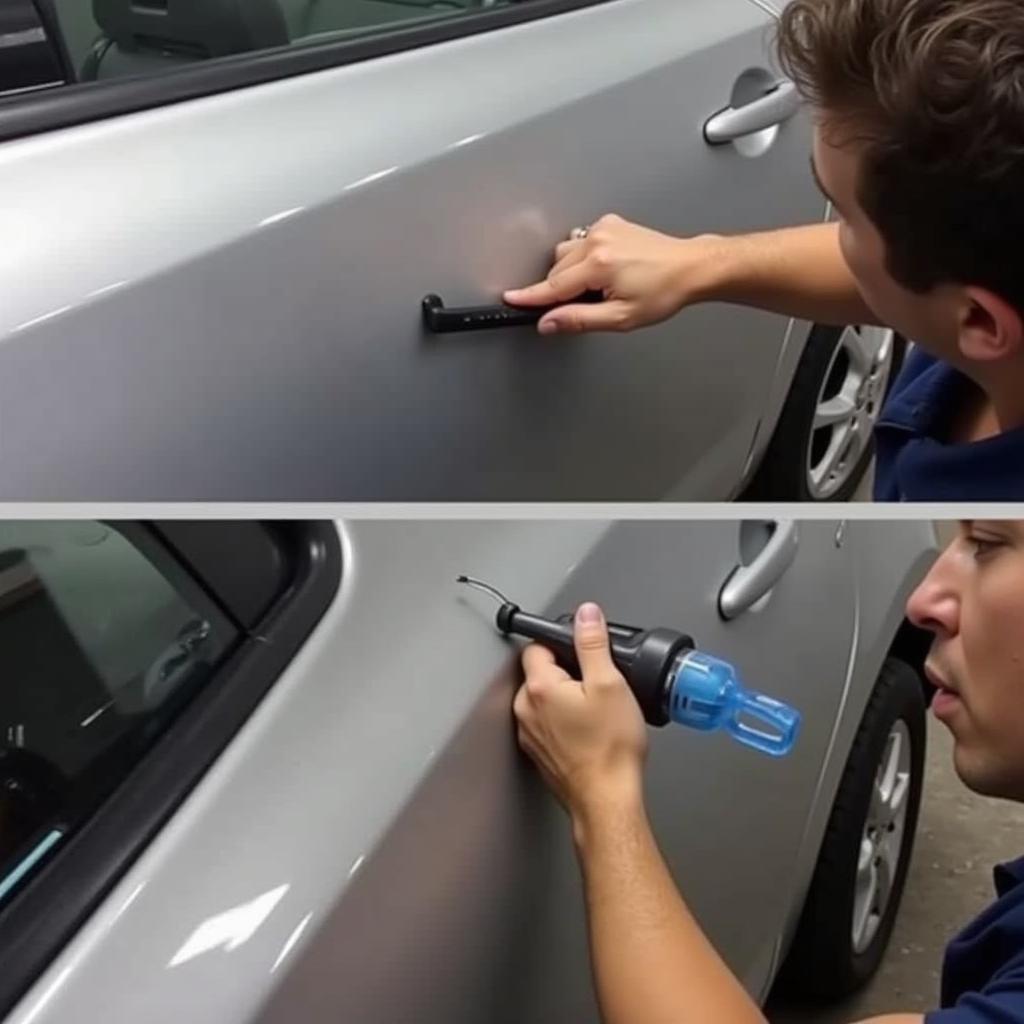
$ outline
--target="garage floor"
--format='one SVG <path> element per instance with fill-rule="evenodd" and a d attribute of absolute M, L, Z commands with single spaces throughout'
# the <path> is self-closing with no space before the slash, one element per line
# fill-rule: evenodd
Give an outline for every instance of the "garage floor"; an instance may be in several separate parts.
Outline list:
<path fill-rule="evenodd" d="M 846 1024 L 883 1013 L 924 1011 L 937 1006 L 942 951 L 947 940 L 992 900 L 991 866 L 995 863 L 1024 855 L 1024 807 L 974 796 L 959 782 L 952 768 L 951 741 L 947 729 L 930 717 L 926 780 L 915 850 L 900 913 L 885 960 L 874 980 L 860 995 L 835 1008 L 801 1009 L 771 1001 L 766 1012 L 772 1024 Z"/>

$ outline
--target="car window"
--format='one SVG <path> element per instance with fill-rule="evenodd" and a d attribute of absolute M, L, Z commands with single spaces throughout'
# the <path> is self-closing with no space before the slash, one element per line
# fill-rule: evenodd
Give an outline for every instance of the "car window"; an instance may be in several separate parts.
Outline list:
<path fill-rule="evenodd" d="M 242 0 L 51 0 L 74 78 L 80 82 L 157 74 L 232 55 L 362 37 L 395 27 L 466 16 L 490 8 L 509 6 L 510 0 Z"/>
<path fill-rule="evenodd" d="M 0 790 L 0 907 L 78 830 L 126 778 L 192 696 L 210 680 L 211 673 L 235 641 L 238 631 L 191 579 L 157 544 L 146 545 L 147 531 L 92 521 L 0 521 Z"/>

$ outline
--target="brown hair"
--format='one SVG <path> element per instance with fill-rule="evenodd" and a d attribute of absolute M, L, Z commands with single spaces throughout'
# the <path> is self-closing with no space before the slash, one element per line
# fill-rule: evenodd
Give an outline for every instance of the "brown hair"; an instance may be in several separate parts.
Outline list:
<path fill-rule="evenodd" d="M 1024 313 L 1024 173 L 1024 0 L 791 0 L 780 21 L 778 48 L 783 68 L 821 112 L 824 130 L 844 130 L 863 145 L 857 199 L 886 242 L 888 273 L 902 285 L 921 294 L 944 282 L 987 287 Z"/>

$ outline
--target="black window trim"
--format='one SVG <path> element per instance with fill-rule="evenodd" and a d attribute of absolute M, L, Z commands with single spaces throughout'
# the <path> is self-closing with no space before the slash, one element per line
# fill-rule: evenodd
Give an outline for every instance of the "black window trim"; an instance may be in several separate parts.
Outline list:
<path fill-rule="evenodd" d="M 462 38 L 607 3 L 616 0 L 519 0 L 508 5 L 420 24 L 383 28 L 366 38 L 334 40 L 243 54 L 154 76 L 85 83 L 0 99 L 0 142 L 278 80 Z"/>
<path fill-rule="evenodd" d="M 341 582 L 342 554 L 337 528 L 333 523 L 271 521 L 263 524 L 272 543 L 285 552 L 292 571 L 283 589 L 259 622 L 246 632 L 217 670 L 212 684 L 204 686 L 101 809 L 44 862 L 0 910 L 0 1017 L 5 1017 L 151 841 L 263 699 L 333 601 Z M 207 521 L 211 552 L 222 539 L 222 558 L 229 561 L 240 555 L 231 535 L 232 521 Z M 176 551 L 180 524 L 170 521 L 145 524 L 150 539 L 169 553 Z M 192 573 L 202 573 L 202 566 L 193 560 Z M 195 582 L 207 586 L 201 575 Z M 230 610 L 230 599 L 221 604 Z"/>

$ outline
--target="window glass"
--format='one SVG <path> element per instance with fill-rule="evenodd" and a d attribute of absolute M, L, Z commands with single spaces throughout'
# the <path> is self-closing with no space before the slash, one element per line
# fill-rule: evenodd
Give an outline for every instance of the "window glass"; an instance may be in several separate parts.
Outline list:
<path fill-rule="evenodd" d="M 65 77 L 58 54 L 31 0 L 3 0 L 0 4 L 0 96 L 62 85 Z"/>
<path fill-rule="evenodd" d="M 391 27 L 465 15 L 490 8 L 507 6 L 511 0 L 51 0 L 77 79 L 89 81 L 159 73 L 234 54 L 365 36 Z"/>
<path fill-rule="evenodd" d="M 213 669 L 237 637 L 236 630 L 181 569 L 154 543 L 134 544 L 114 526 L 97 522 L 0 521 L 0 906 L 75 831 L 131 771 L 197 689 L 209 681 Z"/>

